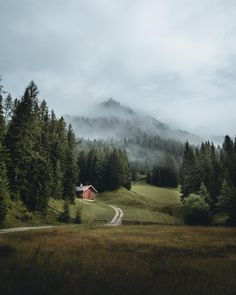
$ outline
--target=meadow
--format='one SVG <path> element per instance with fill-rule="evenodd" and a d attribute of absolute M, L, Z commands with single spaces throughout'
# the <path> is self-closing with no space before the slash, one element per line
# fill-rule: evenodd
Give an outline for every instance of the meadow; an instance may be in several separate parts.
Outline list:
<path fill-rule="evenodd" d="M 193 295 L 231 295 L 235 294 L 236 284 L 235 276 L 236 270 L 236 229 L 221 227 L 197 227 L 156 225 L 152 226 L 122 226 L 118 227 L 100 226 L 81 226 L 59 227 L 51 229 L 0 235 L 0 264 L 1 268 L 0 285 L 1 294 L 5 295 L 12 294 L 62 294 L 81 294 L 85 295 L 94 294 L 136 294 L 151 294 L 166 295 L 170 294 Z"/>
<path fill-rule="evenodd" d="M 131 191 L 124 188 L 120 188 L 114 191 L 108 191 L 99 194 L 94 202 L 87 202 L 80 199 L 76 198 L 74 204 L 70 204 L 70 215 L 74 219 L 78 210 L 80 210 L 82 224 L 107 223 L 111 220 L 115 213 L 109 204 L 122 208 L 124 213 L 123 223 L 142 223 L 169 224 L 182 224 L 180 194 L 178 189 L 161 188 L 149 185 L 142 181 L 133 184 Z M 22 202 L 18 201 L 10 201 L 8 213 L 4 227 L 31 226 L 46 225 L 50 224 L 58 225 L 58 214 L 52 214 L 64 211 L 63 210 L 64 202 L 60 199 L 49 199 L 49 206 L 57 211 L 53 212 L 50 209 L 48 214 L 43 215 L 38 212 L 29 212 Z"/>
<path fill-rule="evenodd" d="M 141 181 L 136 183 L 132 185 L 131 191 L 121 188 L 113 192 L 105 192 L 99 195 L 98 198 L 103 201 L 110 204 L 120 207 L 124 211 L 124 215 L 123 219 L 124 223 L 129 222 L 145 223 L 168 224 L 182 224 L 181 213 L 181 209 L 180 194 L 178 189 L 164 188 L 153 186 Z"/>

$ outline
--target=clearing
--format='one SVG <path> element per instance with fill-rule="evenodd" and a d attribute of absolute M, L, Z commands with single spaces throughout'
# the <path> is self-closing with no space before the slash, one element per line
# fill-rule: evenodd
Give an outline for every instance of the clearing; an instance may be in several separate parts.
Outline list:
<path fill-rule="evenodd" d="M 70 213 L 72 218 L 75 218 L 78 209 L 80 210 L 81 218 L 83 224 L 93 224 L 97 223 L 104 224 L 111 222 L 114 216 L 115 212 L 111 205 L 119 208 L 124 212 L 122 217 L 123 223 L 147 223 L 170 224 L 182 224 L 180 196 L 178 189 L 161 188 L 149 185 L 143 182 L 138 182 L 133 185 L 131 191 L 121 188 L 114 191 L 110 191 L 99 194 L 94 202 L 87 202 L 77 198 L 74 205 L 70 205 Z M 38 212 L 30 213 L 20 201 L 10 202 L 6 221 L 5 228 L 25 226 L 58 225 L 62 224 L 58 222 L 58 212 L 62 212 L 64 203 L 62 200 L 50 199 L 49 206 L 56 210 L 49 210 L 48 214 L 43 216 Z"/>

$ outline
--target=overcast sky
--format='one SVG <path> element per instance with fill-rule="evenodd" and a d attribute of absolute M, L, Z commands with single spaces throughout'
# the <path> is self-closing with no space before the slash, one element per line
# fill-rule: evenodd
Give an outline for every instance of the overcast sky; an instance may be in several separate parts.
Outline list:
<path fill-rule="evenodd" d="M 112 97 L 122 103 L 152 114 L 159 119 L 176 127 L 202 134 L 236 134 L 236 0 L 84 0 L 0 0 L 0 72 L 6 90 L 10 90 L 14 97 L 22 94 L 26 85 L 30 80 L 34 80 L 39 87 L 41 98 L 46 98 L 50 107 L 53 107 L 57 114 L 78 114 L 89 105 Z"/>

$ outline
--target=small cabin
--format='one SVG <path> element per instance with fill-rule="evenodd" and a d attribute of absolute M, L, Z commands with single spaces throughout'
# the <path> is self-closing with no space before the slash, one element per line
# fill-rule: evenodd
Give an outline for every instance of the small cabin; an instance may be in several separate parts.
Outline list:
<path fill-rule="evenodd" d="M 95 197 L 98 192 L 92 185 L 87 185 L 85 186 L 81 185 L 78 187 L 76 187 L 76 195 L 78 198 L 82 198 L 83 200 L 90 201 L 94 201 Z"/>

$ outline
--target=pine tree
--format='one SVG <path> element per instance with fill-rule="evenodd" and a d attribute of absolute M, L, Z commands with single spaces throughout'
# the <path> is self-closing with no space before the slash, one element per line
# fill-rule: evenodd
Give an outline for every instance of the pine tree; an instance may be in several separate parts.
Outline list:
<path fill-rule="evenodd" d="M 148 171 L 146 179 L 146 181 L 148 184 L 152 184 L 152 175 L 150 171 Z"/>
<path fill-rule="evenodd" d="M 198 194 L 202 197 L 203 197 L 205 201 L 210 207 L 212 206 L 212 202 L 213 202 L 210 196 L 210 194 L 209 194 L 205 185 L 202 181 L 200 187 Z"/>
<path fill-rule="evenodd" d="M 108 177 L 109 175 L 108 182 L 108 187 L 110 190 L 114 190 L 120 187 L 122 180 L 120 156 L 118 151 L 115 147 L 109 158 L 108 167 Z"/>
<path fill-rule="evenodd" d="M 6 143 L 9 150 L 11 159 L 8 163 L 8 167 L 10 179 L 11 188 L 14 196 L 20 196 L 20 197 L 30 209 L 45 211 L 50 193 L 50 173 L 48 149 L 48 139 L 47 128 L 48 124 L 46 114 L 42 117 L 43 108 L 40 108 L 38 99 L 37 97 L 39 92 L 34 82 L 31 82 L 26 89 L 22 98 L 15 104 L 16 106 L 7 132 Z"/>
<path fill-rule="evenodd" d="M 75 221 L 75 223 L 80 224 L 81 224 L 81 210 L 79 209 L 77 209 Z"/>
<path fill-rule="evenodd" d="M 75 189 L 78 178 L 77 153 L 76 155 L 76 142 L 74 133 L 72 129 L 72 126 L 70 124 L 67 134 L 67 145 L 65 153 L 65 172 L 63 182 L 64 180 L 63 191 L 63 195 L 65 200 L 69 200 L 74 203 L 75 195 Z"/>
<path fill-rule="evenodd" d="M 227 135 L 226 134 L 225 139 L 223 145 L 223 165 L 224 163 L 226 177 L 228 177 L 235 188 L 236 186 L 236 155 L 234 147 L 234 144 L 231 138 Z"/>
<path fill-rule="evenodd" d="M 85 152 L 83 151 L 82 150 L 79 154 L 77 162 L 79 172 L 79 176 L 77 181 L 78 185 L 79 183 L 83 184 L 87 184 L 87 157 Z"/>
<path fill-rule="evenodd" d="M 64 222 L 66 223 L 70 221 L 70 212 L 69 203 L 66 199 L 66 201 L 64 201 L 64 207 L 63 211 L 59 217 L 59 221 Z"/>
<path fill-rule="evenodd" d="M 16 108 L 13 114 L 12 121 L 11 121 L 7 132 L 6 143 L 9 150 L 11 159 L 8 163 L 8 167 L 10 179 L 11 189 L 15 195 L 20 195 L 24 199 L 23 192 L 27 188 L 27 181 L 26 177 L 27 169 L 30 164 L 32 158 L 32 154 L 34 145 L 34 141 L 36 133 L 34 129 L 34 116 L 33 111 L 35 107 L 35 102 L 38 92 L 38 91 L 33 81 L 26 89 L 24 94 L 21 100 L 16 104 Z"/>
<path fill-rule="evenodd" d="M 6 171 L 6 167 L 5 163 L 6 157 L 6 150 L 4 145 L 5 129 L 5 122 L 3 113 L 3 109 L 2 100 L 3 102 L 2 95 L 2 89 L 0 85 L 0 226 L 4 223 L 7 212 L 7 201 L 9 197 L 8 186 L 8 181 Z"/>
<path fill-rule="evenodd" d="M 120 185 L 124 187 L 129 190 L 131 189 L 131 172 L 129 163 L 126 151 L 124 150 L 119 150 L 119 156 L 121 167 L 121 172 L 120 170 L 121 176 L 121 181 Z"/>
<path fill-rule="evenodd" d="M 212 200 L 211 205 L 211 206 L 214 210 L 214 206 L 217 197 L 220 193 L 222 181 L 222 174 L 220 165 L 217 160 L 216 155 L 216 153 L 214 145 L 212 144 L 210 148 L 210 155 L 209 182 L 209 193 Z"/>
<path fill-rule="evenodd" d="M 4 102 L 4 117 L 7 124 L 10 122 L 11 118 L 13 113 L 14 105 L 11 95 L 9 94 L 6 98 Z"/>
<path fill-rule="evenodd" d="M 230 181 L 225 179 L 223 183 L 220 195 L 218 198 L 218 202 L 217 205 L 219 209 L 227 213 L 229 217 L 229 221 L 235 224 L 236 222 L 236 191 Z"/>
<path fill-rule="evenodd" d="M 56 163 L 55 169 L 54 169 L 53 186 L 53 197 L 57 199 L 61 199 L 62 198 L 63 186 L 63 173 L 61 167 L 61 166 L 59 159 Z"/>
<path fill-rule="evenodd" d="M 183 197 L 187 197 L 190 193 L 193 193 L 198 191 L 200 186 L 199 167 L 195 157 L 194 152 L 192 148 L 189 144 L 188 141 L 185 145 L 185 149 L 183 159 L 183 161 L 180 173 L 181 191 L 183 195 Z"/>

